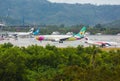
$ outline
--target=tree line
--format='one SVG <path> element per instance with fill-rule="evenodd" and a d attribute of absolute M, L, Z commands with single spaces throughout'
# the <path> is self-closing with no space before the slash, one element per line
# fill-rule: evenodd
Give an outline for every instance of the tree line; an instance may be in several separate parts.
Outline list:
<path fill-rule="evenodd" d="M 61 33 L 61 34 L 65 34 L 69 32 L 73 32 L 74 34 L 78 33 L 83 26 L 86 26 L 87 28 L 87 32 L 90 32 L 90 34 L 95 35 L 97 33 L 101 33 L 107 35 L 115 35 L 119 33 L 120 33 L 120 28 L 108 27 L 106 27 L 101 24 L 96 24 L 95 26 L 83 25 L 84 24 L 69 26 L 65 26 L 64 24 L 58 25 L 48 25 L 42 24 L 44 25 L 35 25 L 31 26 L 33 25 L 29 26 L 30 25 L 22 26 L 7 26 L 2 28 L 2 30 L 7 31 L 19 31 L 17 32 L 21 31 L 25 32 L 26 30 L 26 32 L 30 30 L 29 29 L 33 27 L 33 28 L 37 29 L 40 28 L 40 33 L 41 35 L 46 34 L 50 34 L 55 31 L 57 31 Z"/>
<path fill-rule="evenodd" d="M 58 48 L 54 46 L 50 46 L 49 44 L 45 47 L 34 45 L 33 45 L 26 47 L 20 47 L 14 46 L 10 43 L 7 43 L 0 45 L 0 81 L 120 81 L 120 49 L 106 51 L 94 46 L 88 47 L 79 46 L 75 48 L 74 47 Z"/>

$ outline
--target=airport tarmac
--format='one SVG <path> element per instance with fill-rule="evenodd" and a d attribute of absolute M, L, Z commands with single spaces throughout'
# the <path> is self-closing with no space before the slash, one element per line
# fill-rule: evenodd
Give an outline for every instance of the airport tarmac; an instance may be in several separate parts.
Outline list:
<path fill-rule="evenodd" d="M 80 40 L 72 41 L 64 41 L 63 43 L 48 41 L 43 41 L 41 42 L 37 40 L 34 38 L 18 38 L 18 40 L 16 40 L 11 38 L 8 40 L 9 39 L 3 40 L 2 41 L 1 39 L 0 44 L 8 43 L 9 42 L 13 44 L 15 46 L 21 46 L 19 47 L 23 46 L 26 47 L 32 45 L 46 46 L 48 44 L 53 45 L 57 47 L 69 47 L 67 46 L 73 47 L 77 47 L 79 45 L 84 45 L 82 46 L 86 47 L 90 45 L 86 44 L 84 39 Z M 97 41 L 104 41 L 113 42 L 117 42 L 117 46 L 114 47 L 120 48 L 120 36 L 116 35 L 90 35 L 88 36 L 90 40 Z"/>

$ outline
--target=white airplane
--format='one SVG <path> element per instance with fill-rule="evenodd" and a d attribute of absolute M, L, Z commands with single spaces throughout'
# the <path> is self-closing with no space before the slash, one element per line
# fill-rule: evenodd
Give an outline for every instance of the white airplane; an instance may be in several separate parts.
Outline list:
<path fill-rule="evenodd" d="M 71 35 L 41 35 L 36 37 L 37 40 L 41 41 L 45 40 L 58 42 L 61 43 L 63 43 L 63 41 L 71 41 L 78 40 L 84 38 L 85 30 L 86 32 L 86 27 L 83 27 L 78 34 L 74 35 L 75 36 Z"/>
<path fill-rule="evenodd" d="M 7 34 L 10 36 L 15 36 L 22 37 L 27 36 L 40 34 L 39 33 L 40 30 L 38 29 L 34 32 L 33 33 L 34 29 L 34 28 L 32 28 L 27 32 L 8 32 Z"/>
<path fill-rule="evenodd" d="M 117 42 L 113 42 L 103 41 L 93 41 L 88 39 L 90 38 L 86 37 L 85 38 L 85 43 L 90 44 L 88 45 L 93 45 L 101 47 L 106 47 L 113 46 L 117 46 Z"/>

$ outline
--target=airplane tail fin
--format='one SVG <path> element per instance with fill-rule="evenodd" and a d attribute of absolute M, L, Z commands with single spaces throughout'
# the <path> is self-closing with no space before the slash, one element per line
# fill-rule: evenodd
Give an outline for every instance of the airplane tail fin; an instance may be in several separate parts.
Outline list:
<path fill-rule="evenodd" d="M 33 33 L 34 35 L 38 35 L 40 33 L 40 29 L 38 29 L 34 32 Z"/>
<path fill-rule="evenodd" d="M 76 36 L 81 38 L 84 37 L 86 31 L 86 27 L 85 26 L 83 27 L 82 28 L 79 33 L 74 36 Z"/>

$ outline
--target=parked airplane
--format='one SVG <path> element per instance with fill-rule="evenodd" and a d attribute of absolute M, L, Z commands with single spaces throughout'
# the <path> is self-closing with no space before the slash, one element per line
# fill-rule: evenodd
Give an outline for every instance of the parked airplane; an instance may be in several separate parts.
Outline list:
<path fill-rule="evenodd" d="M 93 45 L 101 47 L 106 47 L 113 46 L 117 46 L 117 42 L 113 42 L 103 41 L 92 41 L 88 39 L 90 38 L 86 37 L 85 38 L 86 41 L 84 42 L 90 45 Z"/>
<path fill-rule="evenodd" d="M 32 28 L 27 32 L 14 32 L 18 35 L 16 36 L 28 36 L 33 34 L 34 28 Z"/>
<path fill-rule="evenodd" d="M 40 30 L 38 28 L 34 33 L 34 28 L 32 28 L 27 32 L 8 32 L 7 34 L 10 36 L 14 36 L 23 37 L 33 35 L 38 35 Z"/>
<path fill-rule="evenodd" d="M 78 34 L 74 35 L 75 36 L 71 35 L 42 35 L 35 38 L 40 41 L 46 40 L 53 41 L 61 43 L 64 43 L 62 42 L 67 40 L 70 41 L 78 40 L 84 38 L 85 30 L 86 32 L 86 27 L 83 27 Z"/>

